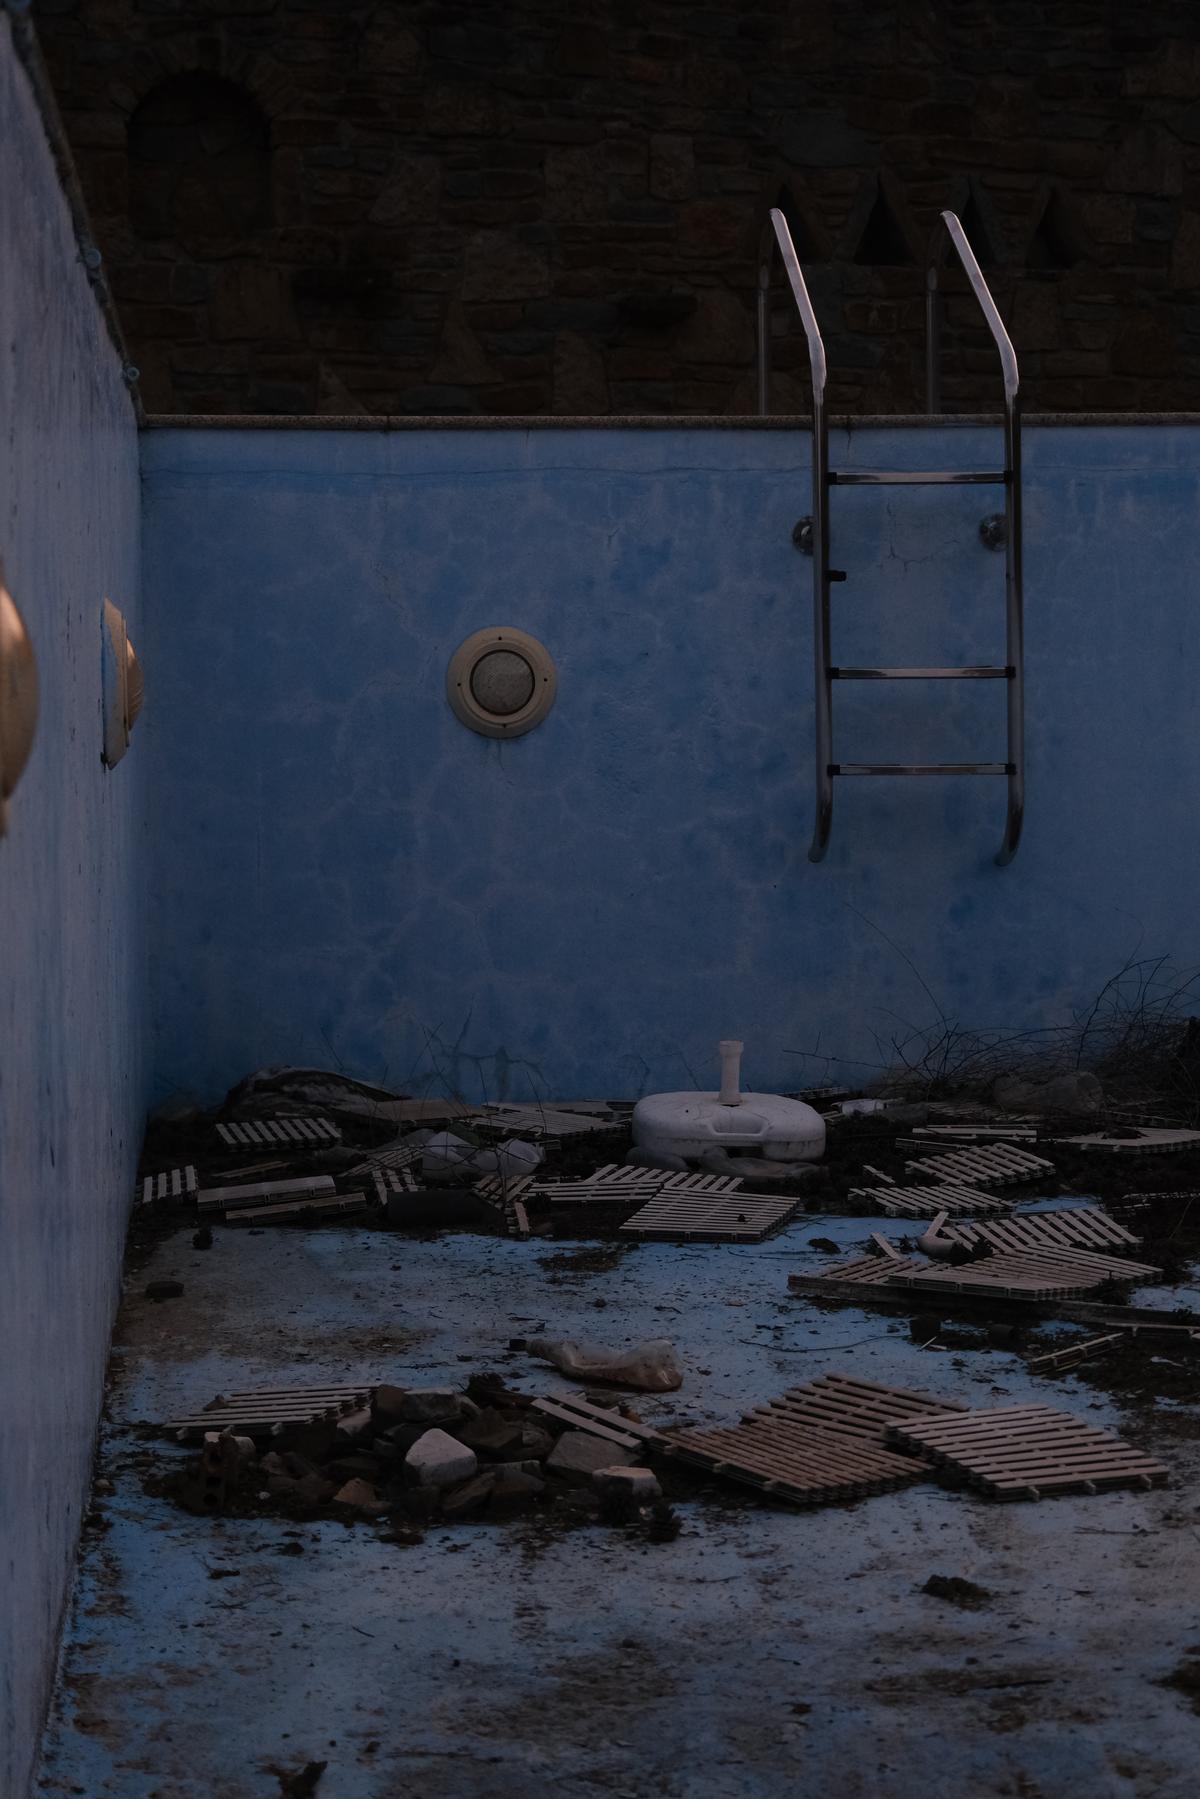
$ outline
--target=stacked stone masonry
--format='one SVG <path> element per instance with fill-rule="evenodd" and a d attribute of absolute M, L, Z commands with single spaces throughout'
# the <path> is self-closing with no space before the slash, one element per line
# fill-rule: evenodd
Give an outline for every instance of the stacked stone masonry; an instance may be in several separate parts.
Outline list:
<path fill-rule="evenodd" d="M 1186 0 L 1154 0 L 1134 10 L 1092 0 L 769 0 L 704 7 L 679 0 L 492 0 L 486 5 L 371 0 L 40 0 L 35 14 L 148 410 L 280 414 L 736 414 L 754 411 L 754 296 L 757 244 L 770 205 L 786 208 L 826 338 L 835 410 L 903 413 L 922 404 L 924 247 L 940 207 L 963 215 L 1021 356 L 1027 404 L 1043 409 L 1200 409 L 1200 12 Z M 995 408 L 995 358 L 958 281 L 947 306 L 945 409 Z M 777 280 L 774 412 L 807 410 L 804 340 Z"/>

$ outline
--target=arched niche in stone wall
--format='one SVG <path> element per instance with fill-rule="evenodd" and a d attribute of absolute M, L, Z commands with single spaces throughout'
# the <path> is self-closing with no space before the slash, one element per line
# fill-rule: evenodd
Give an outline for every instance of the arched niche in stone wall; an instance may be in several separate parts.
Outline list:
<path fill-rule="evenodd" d="M 145 95 L 128 121 L 130 215 L 134 232 L 144 240 L 169 238 L 182 243 L 246 239 L 272 223 L 269 121 L 253 97 L 234 82 L 200 71 L 171 74 Z"/>

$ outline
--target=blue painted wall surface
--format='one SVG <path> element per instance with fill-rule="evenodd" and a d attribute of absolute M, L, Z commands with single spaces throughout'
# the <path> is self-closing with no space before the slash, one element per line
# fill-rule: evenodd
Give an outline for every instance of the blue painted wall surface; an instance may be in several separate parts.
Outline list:
<path fill-rule="evenodd" d="M 453 431 L 422 433 L 166 430 L 142 439 L 153 670 L 155 1066 L 160 1097 L 177 1088 L 211 1100 L 244 1071 L 271 1061 L 332 1065 L 395 1086 L 522 1094 L 625 1094 L 712 1079 L 717 1037 L 744 1036 L 751 1081 L 790 1086 L 895 1060 L 892 1040 L 940 1023 L 1018 1030 L 1064 1023 L 1133 952 L 1197 960 L 1200 875 L 1200 637 L 1195 546 L 1200 525 L 1200 432 L 1191 428 L 1044 428 L 1027 434 L 1029 806 L 1025 840 L 1012 868 L 994 867 L 1005 805 L 1002 780 L 857 781 L 840 784 L 829 860 L 809 865 L 813 777 L 810 568 L 789 541 L 795 519 L 810 510 L 806 437 L 750 430 Z M 891 489 L 835 493 L 835 657 L 850 664 L 1003 662 L 1003 562 L 977 536 L 995 489 Z M 1004 759 L 1002 683 L 908 684 L 837 692 L 837 753 L 846 760 Z M 540 634 L 560 665 L 559 702 L 545 726 L 503 745 L 465 731 L 446 706 L 443 670 L 465 635 L 496 622 Z M 834 433 L 834 466 L 988 464 L 1000 433 L 965 427 Z"/>
<path fill-rule="evenodd" d="M 15 1799 L 25 1791 L 52 1669 L 59 1621 L 87 1484 L 145 1097 L 142 890 L 144 817 L 137 750 L 110 776 L 100 764 L 100 604 L 106 594 L 128 612 L 136 639 L 139 568 L 137 439 L 128 393 L 82 268 L 40 117 L 12 49 L 7 16 L 0 17 L 0 562 L 35 643 L 41 683 L 41 720 L 33 756 L 11 806 L 9 836 L 0 843 L 0 1551 L 0 1793 Z"/>

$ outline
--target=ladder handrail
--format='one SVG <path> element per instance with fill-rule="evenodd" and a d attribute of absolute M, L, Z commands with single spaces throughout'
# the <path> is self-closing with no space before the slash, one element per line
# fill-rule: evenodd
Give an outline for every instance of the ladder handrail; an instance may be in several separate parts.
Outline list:
<path fill-rule="evenodd" d="M 940 402 L 940 338 L 939 275 L 945 238 L 949 238 L 954 247 L 998 352 L 1004 384 L 1006 413 L 1018 404 L 1019 374 L 1015 351 L 988 285 L 957 215 L 948 209 L 941 213 L 930 238 L 926 267 L 926 413 L 937 414 Z"/>
<path fill-rule="evenodd" d="M 999 354 L 1004 390 L 1004 475 L 1006 528 L 1007 762 L 996 769 L 1007 774 L 1008 800 L 1005 833 L 995 862 L 1002 867 L 1013 859 L 1020 839 L 1024 812 L 1023 571 L 1019 370 L 1015 350 L 959 218 L 951 210 L 942 211 L 930 241 L 926 270 L 926 412 L 934 414 L 940 401 L 940 300 L 938 280 L 945 237 L 952 243 Z M 779 249 L 806 335 L 813 400 L 813 501 L 814 653 L 816 669 L 817 798 L 814 834 L 808 857 L 816 863 L 825 855 L 832 822 L 832 674 L 829 657 L 830 619 L 828 421 L 825 405 L 827 367 L 823 342 L 785 215 L 772 207 L 759 242 L 757 294 L 757 392 L 759 416 L 768 415 L 770 376 L 770 285 L 774 250 Z"/>
<path fill-rule="evenodd" d="M 947 209 L 941 213 L 930 240 L 926 268 L 926 411 L 933 415 L 940 407 L 940 317 L 939 270 L 946 237 L 953 245 L 999 354 L 1004 390 L 1006 658 L 1013 671 L 1007 694 L 1008 802 L 1004 837 L 995 862 L 1003 867 L 1013 860 L 1020 839 L 1024 810 L 1024 714 L 1022 481 L 1020 387 L 1017 356 L 990 290 L 957 214 Z"/>
<path fill-rule="evenodd" d="M 819 861 L 826 851 L 832 823 L 832 686 L 829 649 L 830 618 L 828 428 L 825 400 L 827 369 L 824 345 L 785 216 L 779 208 L 771 208 L 760 242 L 757 299 L 757 359 L 759 414 L 767 415 L 770 368 L 770 285 L 774 249 L 778 247 L 801 319 L 807 342 L 812 392 L 812 543 L 814 611 L 814 653 L 816 692 L 816 814 L 809 860 Z"/>

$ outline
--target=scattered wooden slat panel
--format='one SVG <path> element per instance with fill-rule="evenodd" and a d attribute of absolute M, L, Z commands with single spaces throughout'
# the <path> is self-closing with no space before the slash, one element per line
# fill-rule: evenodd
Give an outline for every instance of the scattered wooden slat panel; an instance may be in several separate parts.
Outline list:
<path fill-rule="evenodd" d="M 1014 1214 L 1002 1220 L 973 1223 L 945 1223 L 938 1234 L 966 1248 L 985 1243 L 1001 1250 L 1019 1250 L 1029 1248 L 1102 1248 L 1106 1246 L 1136 1246 L 1139 1239 L 1099 1208 L 1069 1208 L 1054 1212 Z"/>
<path fill-rule="evenodd" d="M 976 1188 L 1028 1182 L 1056 1172 L 1052 1163 L 1024 1149 L 1002 1143 L 990 1143 L 908 1161 L 905 1165 L 910 1172 L 927 1175 L 938 1181 L 966 1184 Z"/>
<path fill-rule="evenodd" d="M 1107 1268 L 1097 1268 L 1066 1253 L 1030 1252 L 1020 1255 L 997 1254 L 979 1263 L 960 1266 L 938 1265 L 897 1273 L 896 1283 L 923 1291 L 959 1292 L 969 1290 L 1003 1297 L 1018 1296 L 1067 1299 L 1081 1296 L 1113 1277 Z"/>
<path fill-rule="evenodd" d="M 1108 1334 L 1077 1342 L 1069 1346 L 1028 1359 L 1025 1366 L 1034 1373 L 1045 1373 L 1071 1367 L 1082 1362 L 1108 1353 L 1127 1340 L 1126 1334 L 1119 1330 Z"/>
<path fill-rule="evenodd" d="M 365 1192 L 356 1191 L 342 1195 L 332 1193 L 300 1198 L 260 1207 L 244 1207 L 226 1213 L 223 1220 L 227 1225 L 244 1226 L 298 1222 L 315 1223 L 357 1214 L 367 1210 L 368 1202 Z"/>
<path fill-rule="evenodd" d="M 1109 1279 L 1131 1283 L 1151 1281 L 1161 1275 L 1161 1270 L 1153 1265 L 1134 1262 L 1128 1258 L 1080 1248 L 1029 1246 L 1020 1250 L 1001 1251 L 972 1263 L 957 1266 L 942 1264 L 932 1271 L 940 1277 L 955 1279 L 977 1275 L 985 1279 L 994 1279 L 1002 1272 L 1026 1270 L 1033 1274 L 1075 1281 L 1086 1276 L 1090 1284 L 1098 1285 Z"/>
<path fill-rule="evenodd" d="M 731 1242 L 758 1242 L 793 1219 L 802 1201 L 797 1197 L 769 1197 L 738 1192 L 722 1194 L 667 1191 L 661 1193 L 620 1226 L 620 1234 L 643 1240 Z"/>
<path fill-rule="evenodd" d="M 666 1432 L 663 1439 L 675 1455 L 696 1465 L 800 1505 L 817 1505 L 891 1491 L 925 1477 L 905 1454 L 896 1454 L 885 1439 L 889 1424 L 910 1417 L 925 1418 L 944 1403 L 930 1396 L 838 1375 L 828 1375 L 785 1393 L 781 1398 L 749 1413 L 737 1427 Z M 947 1414 L 962 1409 L 949 1401 Z"/>
<path fill-rule="evenodd" d="M 859 1257 L 822 1271 L 818 1279 L 870 1285 L 894 1283 L 900 1272 L 920 1269 L 926 1265 L 906 1257 L 899 1260 L 893 1255 L 876 1255 Z"/>
<path fill-rule="evenodd" d="M 290 1179 L 201 1189 L 198 1194 L 197 1205 L 201 1213 L 218 1211 L 227 1212 L 268 1201 L 300 1197 L 314 1197 L 325 1194 L 332 1195 L 336 1189 L 332 1176 L 308 1176 Z"/>
<path fill-rule="evenodd" d="M 318 1422 L 353 1412 L 369 1402 L 375 1382 L 285 1389 L 265 1388 L 233 1393 L 213 1401 L 199 1413 L 181 1415 L 166 1422 L 163 1429 L 185 1435 L 233 1427 L 237 1433 L 252 1436 L 268 1435 L 279 1425 Z"/>
<path fill-rule="evenodd" d="M 912 1138 L 958 1143 L 1031 1142 L 1037 1140 L 1038 1128 L 1035 1124 L 1015 1123 L 1011 1125 L 935 1125 L 913 1126 Z"/>
<path fill-rule="evenodd" d="M 910 1416 L 927 1416 L 933 1411 L 964 1412 L 969 1409 L 966 1402 L 937 1397 L 833 1372 L 789 1390 L 779 1398 L 749 1412 L 747 1418 L 785 1414 L 796 1422 L 806 1421 L 821 1429 L 868 1437 L 883 1446 L 887 1426 Z"/>
<path fill-rule="evenodd" d="M 964 1217 L 1006 1214 L 1013 1209 L 1015 1201 L 981 1194 L 972 1189 L 947 1184 L 934 1187 L 902 1187 L 894 1185 L 880 1185 L 850 1189 L 849 1198 L 870 1201 L 888 1216 L 908 1216 L 918 1218 L 931 1218 L 941 1211 Z"/>
<path fill-rule="evenodd" d="M 1123 1487 L 1146 1489 L 1165 1484 L 1170 1474 L 1163 1465 L 1109 1433 L 1047 1406 L 1033 1406 L 979 1410 L 949 1418 L 943 1413 L 924 1418 L 909 1418 L 887 1429 L 888 1442 L 926 1457 L 937 1467 L 948 1469 L 994 1499 L 1034 1499 L 1061 1493 L 1091 1493 Z"/>
<path fill-rule="evenodd" d="M 145 1206 L 152 1205 L 159 1206 L 189 1204 L 195 1203 L 197 1195 L 197 1178 L 195 1166 L 187 1165 L 144 1177 L 139 1204 Z"/>
<path fill-rule="evenodd" d="M 1116 1136 L 1104 1132 L 1058 1137 L 1052 1141 L 1078 1150 L 1141 1154 L 1156 1153 L 1178 1153 L 1197 1148 L 1200 1144 L 1200 1131 L 1187 1129 L 1137 1128 L 1135 1137 L 1126 1135 Z"/>
<path fill-rule="evenodd" d="M 215 1128 L 222 1141 L 229 1146 L 257 1148 L 285 1144 L 316 1148 L 340 1142 L 341 1134 L 339 1127 L 327 1119 L 299 1117 L 219 1122 Z"/>

